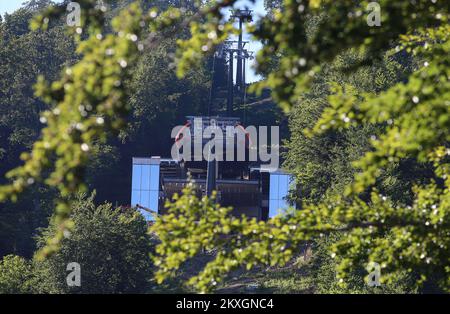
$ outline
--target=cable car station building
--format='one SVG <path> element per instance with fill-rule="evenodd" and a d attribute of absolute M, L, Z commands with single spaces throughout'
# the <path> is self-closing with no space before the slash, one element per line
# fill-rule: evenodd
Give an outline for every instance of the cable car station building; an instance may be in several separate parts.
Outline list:
<path fill-rule="evenodd" d="M 148 221 L 154 220 L 154 213 L 163 215 L 165 211 L 164 205 L 166 199 L 171 199 L 175 193 L 180 194 L 189 182 L 192 182 L 197 196 L 211 195 L 212 191 L 218 192 L 216 201 L 225 207 L 229 206 L 233 208 L 232 214 L 238 216 L 244 215 L 261 220 L 266 220 L 276 215 L 280 209 L 285 209 L 289 207 L 287 198 L 292 181 L 292 176 L 280 170 L 274 171 L 263 162 L 257 160 L 233 158 L 233 162 L 223 158 L 219 159 L 207 160 L 200 158 L 187 159 L 173 158 L 163 158 L 159 156 L 132 158 L 132 176 L 131 205 L 138 208 Z M 246 97 L 245 68 L 245 60 L 251 58 L 251 54 L 244 48 L 245 44 L 242 40 L 242 23 L 251 19 L 251 10 L 234 10 L 231 17 L 239 20 L 240 34 L 238 41 L 230 41 L 225 43 L 213 58 L 223 58 L 228 65 L 228 80 L 226 114 L 221 116 L 210 116 L 212 109 L 208 108 L 208 116 L 195 117 L 189 115 L 184 127 L 195 137 L 197 131 L 203 134 L 204 130 L 211 126 L 221 129 L 225 135 L 227 127 L 243 128 L 238 117 L 233 117 L 233 107 L 236 93 L 244 103 Z M 223 145 L 229 145 L 230 139 L 235 146 L 240 144 L 236 134 L 233 139 L 227 135 L 226 137 L 213 139 L 217 141 L 223 141 Z M 254 148 L 247 137 L 245 144 L 245 153 L 247 157 Z M 234 80 L 234 59 L 236 59 L 236 79 Z M 203 137 L 201 141 L 203 148 L 207 145 Z M 180 140 L 180 136 L 176 136 L 175 141 Z"/>

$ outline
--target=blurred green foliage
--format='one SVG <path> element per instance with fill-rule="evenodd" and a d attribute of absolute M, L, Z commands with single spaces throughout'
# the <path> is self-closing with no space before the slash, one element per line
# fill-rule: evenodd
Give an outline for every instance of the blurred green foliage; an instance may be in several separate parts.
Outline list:
<path fill-rule="evenodd" d="M 66 234 L 62 241 L 60 250 L 43 261 L 37 259 L 33 260 L 34 293 L 142 293 L 149 292 L 151 288 L 152 270 L 152 265 L 149 254 L 153 251 L 155 242 L 147 232 L 147 223 L 139 212 L 132 208 L 113 208 L 111 204 L 95 205 L 93 200 L 95 195 L 93 194 L 88 197 L 80 194 L 73 203 L 71 218 L 74 222 L 75 226 L 71 232 Z M 69 273 L 66 269 L 66 265 L 73 262 L 79 263 L 81 271 L 81 287 L 69 287 L 66 283 L 66 278 Z M 38 248 L 45 246 L 48 240 L 53 238 L 58 229 L 58 225 L 53 222 L 48 228 L 42 230 L 38 238 Z"/>
<path fill-rule="evenodd" d="M 131 208 L 113 208 L 111 204 L 95 205 L 93 201 L 95 194 L 88 196 L 81 194 L 72 202 L 72 209 L 71 218 L 75 222 L 75 227 L 70 233 L 66 232 L 62 241 L 60 250 L 43 261 L 36 257 L 30 260 L 14 255 L 6 255 L 0 262 L 0 293 L 53 293 L 149 293 L 154 285 L 152 281 L 152 264 L 149 254 L 153 251 L 156 241 L 147 233 L 147 223 L 139 212 Z M 66 270 L 68 263 L 78 263 L 80 267 L 81 286 L 67 286 L 66 279 L 70 272 Z M 59 226 L 53 221 L 48 228 L 40 230 L 37 238 L 38 248 L 45 246 L 48 240 L 53 238 Z"/>
<path fill-rule="evenodd" d="M 18 256 L 12 255 L 5 255 L 0 262 L 0 294 L 21 294 L 30 293 L 32 290 L 32 268 L 30 262 L 23 258 Z"/>
<path fill-rule="evenodd" d="M 189 188 L 169 206 L 169 214 L 159 218 L 153 229 L 162 240 L 156 250 L 157 280 L 161 282 L 170 277 L 183 263 L 205 250 L 215 250 L 215 258 L 188 281 L 200 291 L 210 291 L 232 270 L 243 266 L 250 270 L 257 265 L 285 265 L 306 241 L 313 241 L 322 235 L 338 232 L 339 236 L 327 250 L 336 262 L 336 277 L 339 287 L 346 288 L 355 269 L 364 268 L 371 261 L 381 264 L 381 284 L 397 283 L 406 272 L 415 274 L 414 286 L 420 286 L 432 277 L 445 292 L 450 290 L 449 244 L 450 184 L 449 148 L 450 50 L 449 7 L 445 1 L 398 1 L 380 0 L 382 27 L 368 27 L 365 15 L 368 2 L 317 0 L 306 1 L 284 0 L 281 6 L 251 29 L 252 34 L 265 43 L 257 58 L 259 71 L 267 75 L 267 79 L 255 85 L 254 91 L 270 88 L 274 100 L 287 112 L 311 89 L 315 78 L 350 51 L 355 52 L 359 59 L 345 66 L 348 73 L 379 62 L 393 54 L 403 51 L 420 61 L 420 66 L 400 81 L 393 80 L 379 90 L 360 90 L 355 82 L 336 79 L 326 98 L 327 105 L 318 114 L 317 122 L 301 131 L 308 137 L 322 136 L 333 129 L 345 134 L 350 129 L 377 129 L 360 159 L 353 155 L 354 176 L 338 188 L 345 193 L 331 195 L 324 200 L 305 201 L 300 211 L 291 210 L 266 222 L 230 216 L 229 209 L 222 208 L 211 200 L 196 198 Z M 137 4 L 127 7 L 112 21 L 113 33 L 103 34 L 103 14 L 88 1 L 81 1 L 91 8 L 83 16 L 82 35 L 77 34 L 78 51 L 82 56 L 79 62 L 65 70 L 61 79 L 50 84 L 41 79 L 36 86 L 36 93 L 53 108 L 42 115 L 48 125 L 43 129 L 41 139 L 33 145 L 32 153 L 23 155 L 24 165 L 7 174 L 13 183 L 0 188 L 0 199 L 13 199 L 37 179 L 57 188 L 61 195 L 55 218 L 57 232 L 42 249 L 40 256 L 47 256 L 60 246 L 64 233 L 73 229 L 69 197 L 84 187 L 84 174 L 93 143 L 106 141 L 106 132 L 119 133 L 131 108 L 126 101 L 129 91 L 125 85 L 138 62 L 139 43 L 146 35 L 146 43 L 152 43 L 158 32 L 175 27 L 189 27 L 190 36 L 179 40 L 176 55 L 178 77 L 186 75 L 191 67 L 197 65 L 222 41 L 236 31 L 230 23 L 223 23 L 221 9 L 231 7 L 236 1 L 224 1 L 211 1 L 185 20 L 183 8 L 170 8 L 159 15 L 154 8 L 144 14 Z M 377 181 L 395 165 L 407 160 L 432 166 L 433 175 L 427 180 L 412 178 L 409 202 L 381 193 Z M 33 26 L 47 27 L 49 17 L 58 15 L 58 9 L 52 9 L 34 20 Z M 317 23 L 313 29 L 306 22 L 314 18 Z M 375 82 L 384 75 L 382 69 L 374 78 Z M 390 61 L 381 66 L 390 71 Z"/>
<path fill-rule="evenodd" d="M 329 188 L 320 183 L 304 186 L 314 199 L 304 200 L 302 209 L 273 218 L 266 223 L 228 217 L 226 213 L 209 206 L 208 219 L 199 223 L 203 231 L 200 236 L 192 226 L 196 220 L 196 209 L 191 213 L 176 209 L 187 206 L 177 200 L 177 206 L 172 207 L 173 215 L 161 219 L 156 226 L 159 233 L 168 234 L 173 231 L 183 236 L 183 245 L 172 235 L 162 240 L 163 251 L 159 251 L 160 280 L 170 276 L 171 270 L 202 249 L 217 249 L 216 259 L 205 266 L 204 270 L 190 280 L 201 291 L 208 291 L 230 271 L 242 266 L 251 268 L 258 264 L 272 265 L 285 264 L 305 241 L 312 241 L 331 232 L 338 232 L 340 236 L 329 248 L 329 253 L 335 260 L 337 283 L 342 288 L 349 286 L 354 269 L 364 269 L 371 260 L 381 265 L 381 284 L 390 284 L 401 281 L 406 271 L 415 280 L 410 289 L 432 279 L 444 290 L 448 291 L 450 278 L 449 257 L 449 147 L 449 48 L 448 6 L 444 3 L 379 1 L 382 11 L 382 27 L 369 27 L 366 22 L 365 9 L 368 2 L 338 1 L 295 1 L 285 0 L 278 12 L 275 8 L 272 16 L 264 19 L 254 29 L 254 35 L 265 43 L 257 58 L 260 72 L 270 71 L 266 80 L 256 85 L 256 90 L 265 87 L 270 88 L 274 98 L 286 111 L 303 99 L 308 91 L 315 96 L 315 90 L 311 90 L 314 79 L 326 72 L 329 65 L 343 63 L 343 72 L 356 73 L 355 80 L 328 77 L 329 93 L 318 100 L 319 106 L 310 106 L 316 113 L 316 121 L 297 129 L 307 138 L 323 137 L 333 130 L 356 137 L 347 140 L 360 142 L 355 151 L 339 152 L 342 146 L 336 145 L 337 152 L 354 163 L 344 162 L 347 170 L 316 168 L 324 172 L 317 175 L 309 169 L 295 168 L 329 185 L 337 182 L 340 186 L 324 200 L 320 199 Z M 384 179 L 396 166 L 410 160 L 433 173 L 424 180 L 423 176 L 409 178 L 407 187 L 396 187 Z M 402 72 L 407 75 L 399 79 L 390 73 L 393 69 L 390 56 L 403 51 L 418 60 L 419 67 Z M 358 57 L 350 62 L 343 61 L 351 50 Z M 312 30 L 306 22 L 315 16 L 318 22 Z M 375 84 L 372 89 L 360 87 L 371 78 Z M 271 61 L 273 55 L 280 56 L 275 70 Z M 346 174 L 333 180 L 328 180 L 323 176 L 340 174 Z M 379 184 L 384 180 L 391 189 L 379 190 L 387 185 Z M 230 233 L 235 236 L 237 240 L 228 240 Z M 205 203 L 199 203 L 195 208 L 203 208 Z M 356 144 L 350 141 L 350 149 Z M 300 110 L 309 110 L 304 105 Z"/>

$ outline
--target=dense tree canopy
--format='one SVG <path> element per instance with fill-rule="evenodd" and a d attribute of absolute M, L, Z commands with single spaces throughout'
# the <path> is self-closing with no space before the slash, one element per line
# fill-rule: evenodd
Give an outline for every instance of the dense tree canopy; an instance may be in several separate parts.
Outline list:
<path fill-rule="evenodd" d="M 154 241 L 147 232 L 147 224 L 139 212 L 131 208 L 113 208 L 111 204 L 104 204 L 97 206 L 93 203 L 94 193 L 89 197 L 80 194 L 73 203 L 71 218 L 75 223 L 75 227 L 70 234 L 66 233 L 61 245 L 61 249 L 55 254 L 43 261 L 37 259 L 29 260 L 13 255 L 7 255 L 0 262 L 0 293 L 145 293 L 151 291 L 152 283 L 152 265 L 149 254 L 153 251 Z M 66 267 L 72 263 L 78 263 L 80 272 L 80 286 L 67 286 L 66 279 L 69 274 Z M 39 231 L 38 241 L 38 247 L 45 246 L 48 240 L 54 236 L 57 226 L 54 222 L 48 227 Z"/>
<path fill-rule="evenodd" d="M 175 49 L 177 37 L 186 36 L 181 32 L 166 32 L 158 43 L 141 51 L 139 61 L 127 85 L 130 90 L 130 96 L 126 101 L 133 113 L 128 120 L 128 127 L 120 130 L 120 139 L 109 135 L 105 143 L 95 141 L 90 150 L 89 163 L 86 169 L 85 182 L 90 190 L 97 189 L 96 200 L 128 205 L 131 185 L 131 156 L 163 155 L 170 151 L 171 143 L 170 133 L 163 131 L 169 126 L 173 126 L 184 122 L 185 115 L 205 112 L 208 99 L 203 96 L 209 92 L 210 83 L 209 64 L 192 70 L 190 76 L 179 80 L 172 71 L 168 71 L 172 62 L 170 55 Z M 0 164 L 1 182 L 6 184 L 4 174 L 21 163 L 20 155 L 31 148 L 34 141 L 38 139 L 45 120 L 40 118 L 42 111 L 53 107 L 34 94 L 33 88 L 39 75 L 50 81 L 55 81 L 65 67 L 73 65 L 81 58 L 76 52 L 76 43 L 65 25 L 65 16 L 58 19 L 52 19 L 46 31 L 29 31 L 29 24 L 32 17 L 48 7 L 49 1 L 28 1 L 22 8 L 11 14 L 7 14 L 0 24 L 0 133 Z M 7 202 L 0 205 L 0 255 L 13 253 L 31 257 L 35 248 L 33 237 L 37 228 L 47 226 L 49 217 L 54 209 L 53 199 L 58 195 L 55 189 L 47 187 L 36 179 L 16 203 Z M 110 20 L 132 1 L 108 2 L 105 32 L 110 32 Z M 147 1 L 142 4 L 148 8 L 155 5 L 163 9 L 167 8 L 167 1 Z M 152 134 L 151 141 L 148 134 Z"/>
<path fill-rule="evenodd" d="M 15 294 L 30 293 L 32 290 L 32 268 L 29 262 L 23 258 L 18 256 L 10 255 L 6 255 L 0 262 L 0 294 Z"/>
<path fill-rule="evenodd" d="M 220 253 L 192 281 L 201 290 L 208 290 L 229 271 L 244 264 L 250 268 L 260 263 L 272 265 L 286 263 L 302 243 L 333 231 L 339 232 L 341 237 L 331 246 L 331 256 L 337 260 L 337 279 L 344 287 L 351 271 L 357 267 L 364 268 L 370 262 L 380 263 L 383 283 L 391 283 L 398 279 L 402 270 L 417 274 L 416 283 L 421 284 L 430 279 L 436 280 L 443 290 L 448 290 L 449 200 L 448 151 L 449 125 L 448 36 L 448 5 L 424 1 L 408 2 L 380 1 L 383 27 L 375 28 L 367 26 L 365 12 L 367 2 L 339 1 L 284 1 L 281 10 L 274 13 L 273 18 L 263 20 L 255 30 L 255 34 L 266 42 L 258 58 L 261 71 L 272 67 L 271 56 L 280 54 L 279 66 L 259 86 L 271 87 L 273 97 L 287 110 L 307 96 L 306 91 L 318 96 L 318 105 L 309 107 L 317 113 L 311 125 L 306 125 L 305 136 L 312 138 L 312 142 L 303 144 L 303 155 L 315 143 L 328 155 L 333 151 L 317 142 L 338 131 L 334 136 L 358 136 L 358 130 L 369 132 L 360 134 L 359 150 L 356 155 L 344 150 L 341 159 L 355 160 L 354 180 L 346 174 L 347 179 L 339 182 L 344 195 L 335 193 L 328 199 L 318 203 L 304 202 L 302 210 L 277 217 L 266 223 L 228 218 L 226 214 L 208 214 L 215 218 L 203 223 L 211 229 L 208 240 L 190 228 L 186 220 L 195 221 L 195 210 L 191 213 L 174 208 L 172 216 L 162 217 L 155 228 L 166 237 L 163 243 L 164 251 L 160 253 L 161 279 L 169 275 L 171 270 L 203 248 L 214 247 Z M 400 52 L 408 53 L 418 60 L 419 66 L 411 69 L 410 74 L 398 79 L 391 75 L 381 88 L 361 88 L 366 80 L 351 81 L 329 78 L 331 89 L 328 97 L 316 94 L 311 84 L 326 73 L 329 62 L 339 62 L 352 48 L 360 59 L 344 65 L 344 72 L 355 73 L 386 58 Z M 392 187 L 380 193 L 386 183 L 384 177 L 409 160 L 423 168 L 432 167 L 433 174 L 408 177 L 408 186 L 399 189 L 400 195 L 395 195 Z M 304 187 L 316 202 L 328 189 L 319 182 Z M 309 176 L 317 178 L 313 171 L 321 170 L 319 177 L 338 175 L 339 169 L 316 167 L 302 170 Z M 305 22 L 310 16 L 317 16 L 319 23 L 312 31 Z M 191 57 L 181 52 L 181 70 L 185 63 L 192 63 Z M 378 79 L 383 77 L 383 68 L 372 76 L 372 82 L 379 84 Z M 236 242 L 222 242 L 225 235 L 236 236 Z M 303 165 L 311 162 L 294 152 L 290 155 L 303 161 Z M 182 245 L 173 233 L 187 235 Z M 336 180 L 325 179 L 328 187 Z M 313 185 L 324 190 L 316 192 Z M 309 110 L 307 105 L 298 110 Z M 331 167 L 338 165 L 331 160 Z M 202 42 L 199 34 L 196 39 Z"/>
<path fill-rule="evenodd" d="M 149 254 L 153 249 L 153 242 L 147 232 L 147 224 L 139 212 L 131 208 L 113 208 L 111 204 L 106 204 L 95 206 L 92 195 L 88 197 L 80 195 L 74 204 L 72 216 L 75 226 L 71 233 L 66 235 L 61 244 L 61 249 L 55 254 L 43 261 L 35 261 L 33 272 L 35 279 L 34 292 L 43 293 L 140 293 L 150 291 L 152 275 L 152 266 Z M 66 270 L 67 265 L 73 262 L 79 263 L 82 274 L 81 286 L 69 287 L 66 283 L 66 278 L 68 274 Z M 57 226 L 52 223 L 47 229 L 43 230 L 38 240 L 38 246 L 45 246 L 48 240 L 54 236 Z"/>
<path fill-rule="evenodd" d="M 257 93 L 270 88 L 272 97 L 290 116 L 290 127 L 296 131 L 288 143 L 287 165 L 292 168 L 302 186 L 298 201 L 302 201 L 302 210 L 291 210 L 266 222 L 230 216 L 230 211 L 205 198 L 197 199 L 189 188 L 169 206 L 169 214 L 158 218 L 153 229 L 161 240 L 153 260 L 158 267 L 157 278 L 160 282 L 168 278 L 187 261 L 205 250 L 215 250 L 215 256 L 201 271 L 188 281 L 201 291 L 210 291 L 232 270 L 242 267 L 251 269 L 257 265 L 282 265 L 288 262 L 306 242 L 319 242 L 322 237 L 338 234 L 327 248 L 336 268 L 336 281 L 342 288 L 349 284 L 355 269 L 364 269 L 370 261 L 381 264 L 382 284 L 394 284 L 407 273 L 417 287 L 431 280 L 444 291 L 450 290 L 450 225 L 450 171 L 448 143 L 450 139 L 450 44 L 449 7 L 445 1 L 398 1 L 380 0 L 382 27 L 373 27 L 367 24 L 368 1 L 286 0 L 266 2 L 272 11 L 250 30 L 264 45 L 257 57 L 259 71 L 268 77 L 253 88 Z M 86 188 L 86 171 L 96 146 L 108 144 L 109 136 L 125 132 L 126 121 L 135 106 L 135 118 L 153 112 L 159 105 L 134 99 L 132 95 L 150 95 L 157 101 L 154 89 L 144 89 L 139 83 L 148 62 L 155 62 L 152 71 L 158 71 L 161 65 L 153 56 L 142 57 L 146 47 L 170 45 L 163 38 L 174 29 L 190 30 L 178 39 L 175 60 L 181 88 L 166 91 L 169 95 L 160 99 L 162 108 L 183 97 L 191 87 L 205 86 L 204 75 L 189 75 L 196 68 L 201 68 L 216 46 L 237 30 L 223 19 L 222 9 L 232 7 L 236 1 L 188 2 L 200 7 L 192 10 L 173 6 L 160 13 L 156 9 L 132 4 L 121 10 L 108 26 L 104 24 L 105 15 L 92 1 L 84 0 L 83 26 L 73 32 L 79 55 L 78 61 L 65 67 L 59 80 L 39 78 L 35 93 L 47 104 L 41 118 L 45 125 L 29 153 L 21 155 L 25 163 L 7 174 L 11 182 L 0 188 L 0 200 L 14 200 L 29 187 L 41 182 L 57 190 L 60 195 L 53 223 L 56 231 L 37 256 L 43 257 L 56 252 L 64 240 L 64 234 L 74 230 L 71 214 L 73 195 Z M 33 19 L 34 29 L 51 29 L 53 19 L 60 17 L 65 8 L 56 5 Z M 14 25 L 14 32 L 24 33 L 21 23 Z M 20 132 L 11 139 L 23 138 Z"/>
<path fill-rule="evenodd" d="M 75 46 L 71 37 L 66 34 L 63 26 L 54 26 L 46 32 L 29 32 L 28 25 L 35 9 L 29 5 L 9 15 L 5 15 L 5 19 L 0 25 L 0 161 L 0 172 L 3 174 L 20 164 L 20 154 L 31 147 L 33 142 L 38 138 L 41 127 L 40 119 L 40 112 L 50 107 L 34 95 L 33 87 L 38 75 L 43 75 L 51 80 L 57 79 L 62 66 L 76 61 L 74 50 Z M 16 204 L 8 203 L 0 205 L 0 255 L 11 253 L 20 253 L 24 256 L 31 257 L 34 247 L 31 238 L 35 228 L 46 226 L 48 217 L 53 208 L 51 200 L 55 196 L 52 191 L 40 185 L 36 185 Z M 1 181 L 5 183 L 5 179 L 2 174 Z M 47 3 L 43 3 L 42 9 Z"/>

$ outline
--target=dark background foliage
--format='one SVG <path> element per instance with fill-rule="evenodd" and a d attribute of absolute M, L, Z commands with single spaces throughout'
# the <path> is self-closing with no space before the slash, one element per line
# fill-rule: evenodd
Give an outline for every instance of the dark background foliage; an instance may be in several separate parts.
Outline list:
<path fill-rule="evenodd" d="M 107 201 L 115 205 L 129 205 L 131 192 L 131 158 L 155 156 L 170 157 L 170 150 L 174 140 L 169 137 L 174 126 L 184 124 L 186 115 L 207 115 L 210 90 L 213 83 L 213 108 L 219 108 L 225 104 L 223 89 L 226 88 L 226 66 L 216 59 L 214 71 L 212 56 L 206 59 L 199 68 L 193 69 L 182 79 L 177 78 L 172 65 L 177 39 L 188 36 L 188 30 L 180 28 L 173 32 L 161 34 L 157 45 L 143 51 L 133 78 L 126 83 L 131 95 L 129 102 L 133 109 L 128 126 L 118 137 L 110 137 L 107 144 L 99 144 L 93 148 L 95 153 L 89 164 L 87 180 L 90 190 L 96 190 L 95 202 L 99 204 Z M 30 150 L 32 143 L 36 140 L 43 125 L 39 122 L 40 112 L 50 107 L 34 95 L 33 87 L 39 75 L 43 75 L 48 81 L 56 80 L 65 66 L 74 64 L 79 58 L 75 51 L 75 44 L 71 36 L 66 30 L 65 20 L 51 21 L 48 31 L 29 31 L 29 19 L 52 2 L 47 0 L 34 0 L 27 2 L 18 10 L 11 14 L 5 14 L 0 23 L 0 183 L 6 183 L 5 175 L 7 171 L 21 164 L 20 153 Z M 34 237 L 39 227 L 46 227 L 54 206 L 55 192 L 40 184 L 36 184 L 16 203 L 0 203 L 0 257 L 12 253 L 31 258 L 36 247 Z M 269 100 L 261 104 L 258 97 L 249 94 L 247 103 L 257 102 L 244 109 L 238 108 L 237 113 L 247 124 L 260 125 L 281 124 L 285 137 L 287 133 L 287 120 L 274 103 Z M 183 6 L 189 10 L 195 8 L 194 1 L 175 0 L 171 1 L 147 0 L 140 3 L 145 8 L 157 7 L 162 10 L 172 6 Z M 123 8 L 133 1 L 129 0 L 108 1 L 107 23 Z M 262 98 L 268 99 L 267 93 Z"/>

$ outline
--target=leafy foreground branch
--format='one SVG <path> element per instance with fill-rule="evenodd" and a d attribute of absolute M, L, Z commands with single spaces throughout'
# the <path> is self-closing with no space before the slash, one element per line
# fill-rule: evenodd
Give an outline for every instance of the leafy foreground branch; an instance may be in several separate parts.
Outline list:
<path fill-rule="evenodd" d="M 143 17 L 138 5 L 131 6 L 112 21 L 113 30 L 119 34 L 104 34 L 100 17 L 102 13 L 100 9 L 95 9 L 91 1 L 83 1 L 88 11 L 84 30 L 89 36 L 83 40 L 79 35 L 77 52 L 84 57 L 72 67 L 66 68 L 60 80 L 48 85 L 41 76 L 35 88 L 36 95 L 53 106 L 52 110 L 44 112 L 41 117 L 41 122 L 46 124 L 41 133 L 41 139 L 34 143 L 31 153 L 25 153 L 20 157 L 25 161 L 24 165 L 9 172 L 6 176 L 12 180 L 12 184 L 0 187 L 0 200 L 10 199 L 15 200 L 22 191 L 37 181 L 43 180 L 47 185 L 57 187 L 61 196 L 56 211 L 55 220 L 59 230 L 41 251 L 41 257 L 46 256 L 56 250 L 64 236 L 64 232 L 72 229 L 73 223 L 69 218 L 71 210 L 70 202 L 66 200 L 84 188 L 84 175 L 90 151 L 96 141 L 104 142 L 107 138 L 105 131 L 116 132 L 125 124 L 124 120 L 129 111 L 126 105 L 127 92 L 121 87 L 130 76 L 130 67 L 135 63 L 138 53 L 137 37 L 142 33 L 141 21 Z M 44 28 L 49 23 L 49 18 L 40 17 L 36 18 Z M 58 14 L 52 7 L 46 15 Z"/>
<path fill-rule="evenodd" d="M 162 238 L 155 257 L 159 281 L 166 279 L 185 261 L 204 250 L 215 250 L 215 259 L 189 281 L 201 291 L 209 291 L 231 270 L 240 266 L 251 268 L 257 264 L 274 265 L 286 263 L 302 243 L 337 230 L 343 235 L 332 247 L 332 254 L 338 262 L 337 275 L 343 286 L 349 269 L 374 261 L 382 266 L 382 282 L 393 281 L 399 271 L 406 270 L 417 275 L 416 283 L 421 284 L 434 275 L 443 290 L 450 291 L 449 221 L 450 207 L 450 147 L 450 73 L 449 6 L 445 1 L 402 1 L 380 0 L 382 28 L 368 27 L 364 14 L 368 1 L 284 0 L 282 6 L 251 30 L 265 45 L 257 57 L 259 68 L 268 78 L 255 89 L 271 88 L 273 99 L 288 111 L 301 97 L 323 65 L 346 51 L 353 50 L 366 57 L 348 72 L 382 57 L 387 53 L 407 53 L 423 60 L 423 65 L 404 81 L 380 93 L 354 94 L 348 86 L 338 86 L 328 99 L 329 105 L 309 137 L 334 128 L 341 129 L 368 124 L 378 124 L 384 127 L 383 135 L 372 140 L 372 149 L 355 165 L 360 172 L 349 186 L 345 197 L 317 205 L 305 205 L 301 211 L 287 213 L 266 222 L 230 217 L 229 211 L 206 199 L 198 200 L 189 189 L 169 207 L 169 214 L 159 218 L 153 230 Z M 105 141 L 107 132 L 118 133 L 130 109 L 126 105 L 127 90 L 125 84 L 137 59 L 144 30 L 150 30 L 149 42 L 156 32 L 173 27 L 183 16 L 181 9 L 172 9 L 158 16 L 153 10 L 145 15 L 136 3 L 125 10 L 113 21 L 114 34 L 104 34 L 99 12 L 92 6 L 93 1 L 84 0 L 94 9 L 87 11 L 78 48 L 83 57 L 76 65 L 65 70 L 60 80 L 49 85 L 40 80 L 36 93 L 55 108 L 43 114 L 42 121 L 48 125 L 43 129 L 41 139 L 34 144 L 32 152 L 23 156 L 25 164 L 9 173 L 12 184 L 0 188 L 0 200 L 15 199 L 29 185 L 39 179 L 58 188 L 62 197 L 55 216 L 58 232 L 41 251 L 45 257 L 57 249 L 65 232 L 71 227 L 69 198 L 84 187 L 84 173 L 90 150 L 95 141 Z M 234 31 L 232 27 L 222 25 L 220 9 L 232 6 L 236 1 L 212 1 L 203 12 L 189 22 L 191 37 L 178 42 L 180 48 L 177 53 L 178 75 L 183 75 L 189 67 L 198 63 L 204 55 Z M 424 182 L 415 180 L 414 197 L 408 205 L 391 203 L 388 197 L 380 196 L 373 187 L 381 174 L 390 164 L 410 158 L 434 167 L 434 178 Z M 307 19 L 324 15 L 314 31 L 308 30 Z M 48 23 L 51 14 L 37 19 L 40 25 Z M 277 66 L 273 67 L 273 56 L 279 58 Z"/>
<path fill-rule="evenodd" d="M 357 4 L 353 1 L 298 1 L 284 0 L 281 10 L 275 10 L 274 17 L 265 19 L 253 30 L 257 37 L 265 40 L 265 45 L 258 57 L 259 69 L 268 72 L 267 80 L 258 84 L 256 88 L 269 87 L 275 100 L 287 111 L 308 88 L 309 84 L 325 63 L 332 61 L 343 52 L 353 50 L 364 56 L 363 61 L 348 72 L 388 55 L 403 53 L 412 55 L 423 63 L 406 80 L 378 93 L 358 93 L 350 86 L 336 86 L 328 100 L 329 104 L 314 128 L 305 133 L 312 138 L 334 128 L 340 130 L 367 125 L 379 125 L 383 127 L 382 135 L 371 140 L 372 149 L 354 165 L 358 171 L 353 182 L 348 185 L 346 194 L 317 205 L 307 204 L 299 211 L 284 214 L 265 222 L 229 216 L 228 211 L 205 199 L 199 200 L 189 191 L 169 205 L 169 215 L 159 218 L 154 228 L 163 242 L 157 248 L 156 263 L 160 270 L 157 274 L 159 282 L 166 279 L 185 261 L 204 250 L 215 250 L 215 259 L 188 282 L 201 291 L 210 291 L 231 270 L 245 265 L 249 270 L 257 264 L 272 265 L 284 265 L 303 243 L 335 231 L 341 235 L 329 253 L 337 260 L 337 276 L 341 285 L 346 285 L 346 275 L 353 269 L 375 262 L 381 265 L 381 282 L 387 283 L 395 281 L 400 271 L 405 270 L 412 274 L 417 286 L 434 279 L 443 290 L 450 291 L 450 230 L 449 226 L 450 204 L 450 171 L 448 143 L 450 139 L 450 46 L 448 22 L 449 6 L 440 3 L 432 4 L 428 1 L 405 2 L 379 1 L 382 11 L 382 28 L 367 27 L 364 15 L 367 0 Z M 434 169 L 434 177 L 426 181 L 412 178 L 413 196 L 406 204 L 390 201 L 388 196 L 380 195 L 375 188 L 377 180 L 389 165 L 411 158 Z M 309 32 L 306 21 L 313 16 L 322 16 L 315 30 Z M 269 69 L 271 57 L 275 54 L 280 57 L 279 64 L 274 70 Z"/>
<path fill-rule="evenodd" d="M 36 95 L 52 106 L 52 110 L 43 112 L 40 121 L 47 126 L 42 129 L 40 139 L 35 142 L 31 152 L 22 154 L 23 165 L 8 172 L 6 176 L 12 183 L 0 187 L 0 201 L 12 200 L 16 201 L 20 194 L 28 187 L 40 181 L 52 187 L 56 187 L 60 195 L 54 218 L 59 230 L 40 251 L 39 256 L 43 258 L 57 251 L 65 234 L 73 228 L 73 223 L 70 219 L 72 198 L 80 191 L 85 191 L 86 168 L 96 144 L 105 142 L 109 134 L 117 135 L 126 125 L 126 119 L 131 111 L 129 89 L 127 84 L 139 59 L 140 51 L 155 44 L 161 32 L 173 29 L 188 14 L 185 10 L 172 8 L 158 16 L 156 8 L 144 13 L 137 1 L 120 12 L 112 21 L 112 33 L 105 24 L 105 11 L 92 0 L 78 1 L 83 9 L 82 26 L 71 30 L 77 42 L 77 52 L 81 57 L 80 61 L 70 67 L 65 68 L 61 75 L 61 79 L 50 84 L 40 77 L 35 87 Z M 36 16 L 30 24 L 35 31 L 47 29 L 49 23 L 65 15 L 65 4 L 49 7 L 42 15 Z M 209 38 L 210 46 L 226 38 L 224 31 L 218 31 L 213 38 Z M 192 31 L 197 31 L 196 22 L 200 17 L 200 13 L 184 22 L 192 25 Z M 205 14 L 216 14 L 221 6 L 217 5 L 207 9 Z"/>
<path fill-rule="evenodd" d="M 152 229 L 162 242 L 156 247 L 155 264 L 158 268 L 156 278 L 160 283 L 169 278 L 188 260 L 205 251 L 214 251 L 214 257 L 201 272 L 191 278 L 188 282 L 201 292 L 211 291 L 231 271 L 244 266 L 249 270 L 258 265 L 284 265 L 291 260 L 305 242 L 338 231 L 341 235 L 340 239 L 335 243 L 330 254 L 337 259 L 338 268 L 337 277 L 344 287 L 346 275 L 359 265 L 365 268 L 369 261 L 375 261 L 382 266 L 382 282 L 386 283 L 395 282 L 399 270 L 404 269 L 419 275 L 418 284 L 422 283 L 429 275 L 443 274 L 449 271 L 447 262 L 450 237 L 448 233 L 448 217 L 444 208 L 435 207 L 441 200 L 436 186 L 429 186 L 427 190 L 420 190 L 416 203 L 411 207 L 396 207 L 380 195 L 372 192 L 372 201 L 370 205 L 358 199 L 351 202 L 338 202 L 316 206 L 310 205 L 299 211 L 285 213 L 265 222 L 243 217 L 237 218 L 230 215 L 230 209 L 224 208 L 205 197 L 201 199 L 196 197 L 192 188 L 188 187 L 182 196 L 176 196 L 173 201 L 167 203 L 168 214 L 158 218 Z M 441 284 L 448 289 L 448 283 L 444 280 Z"/>

